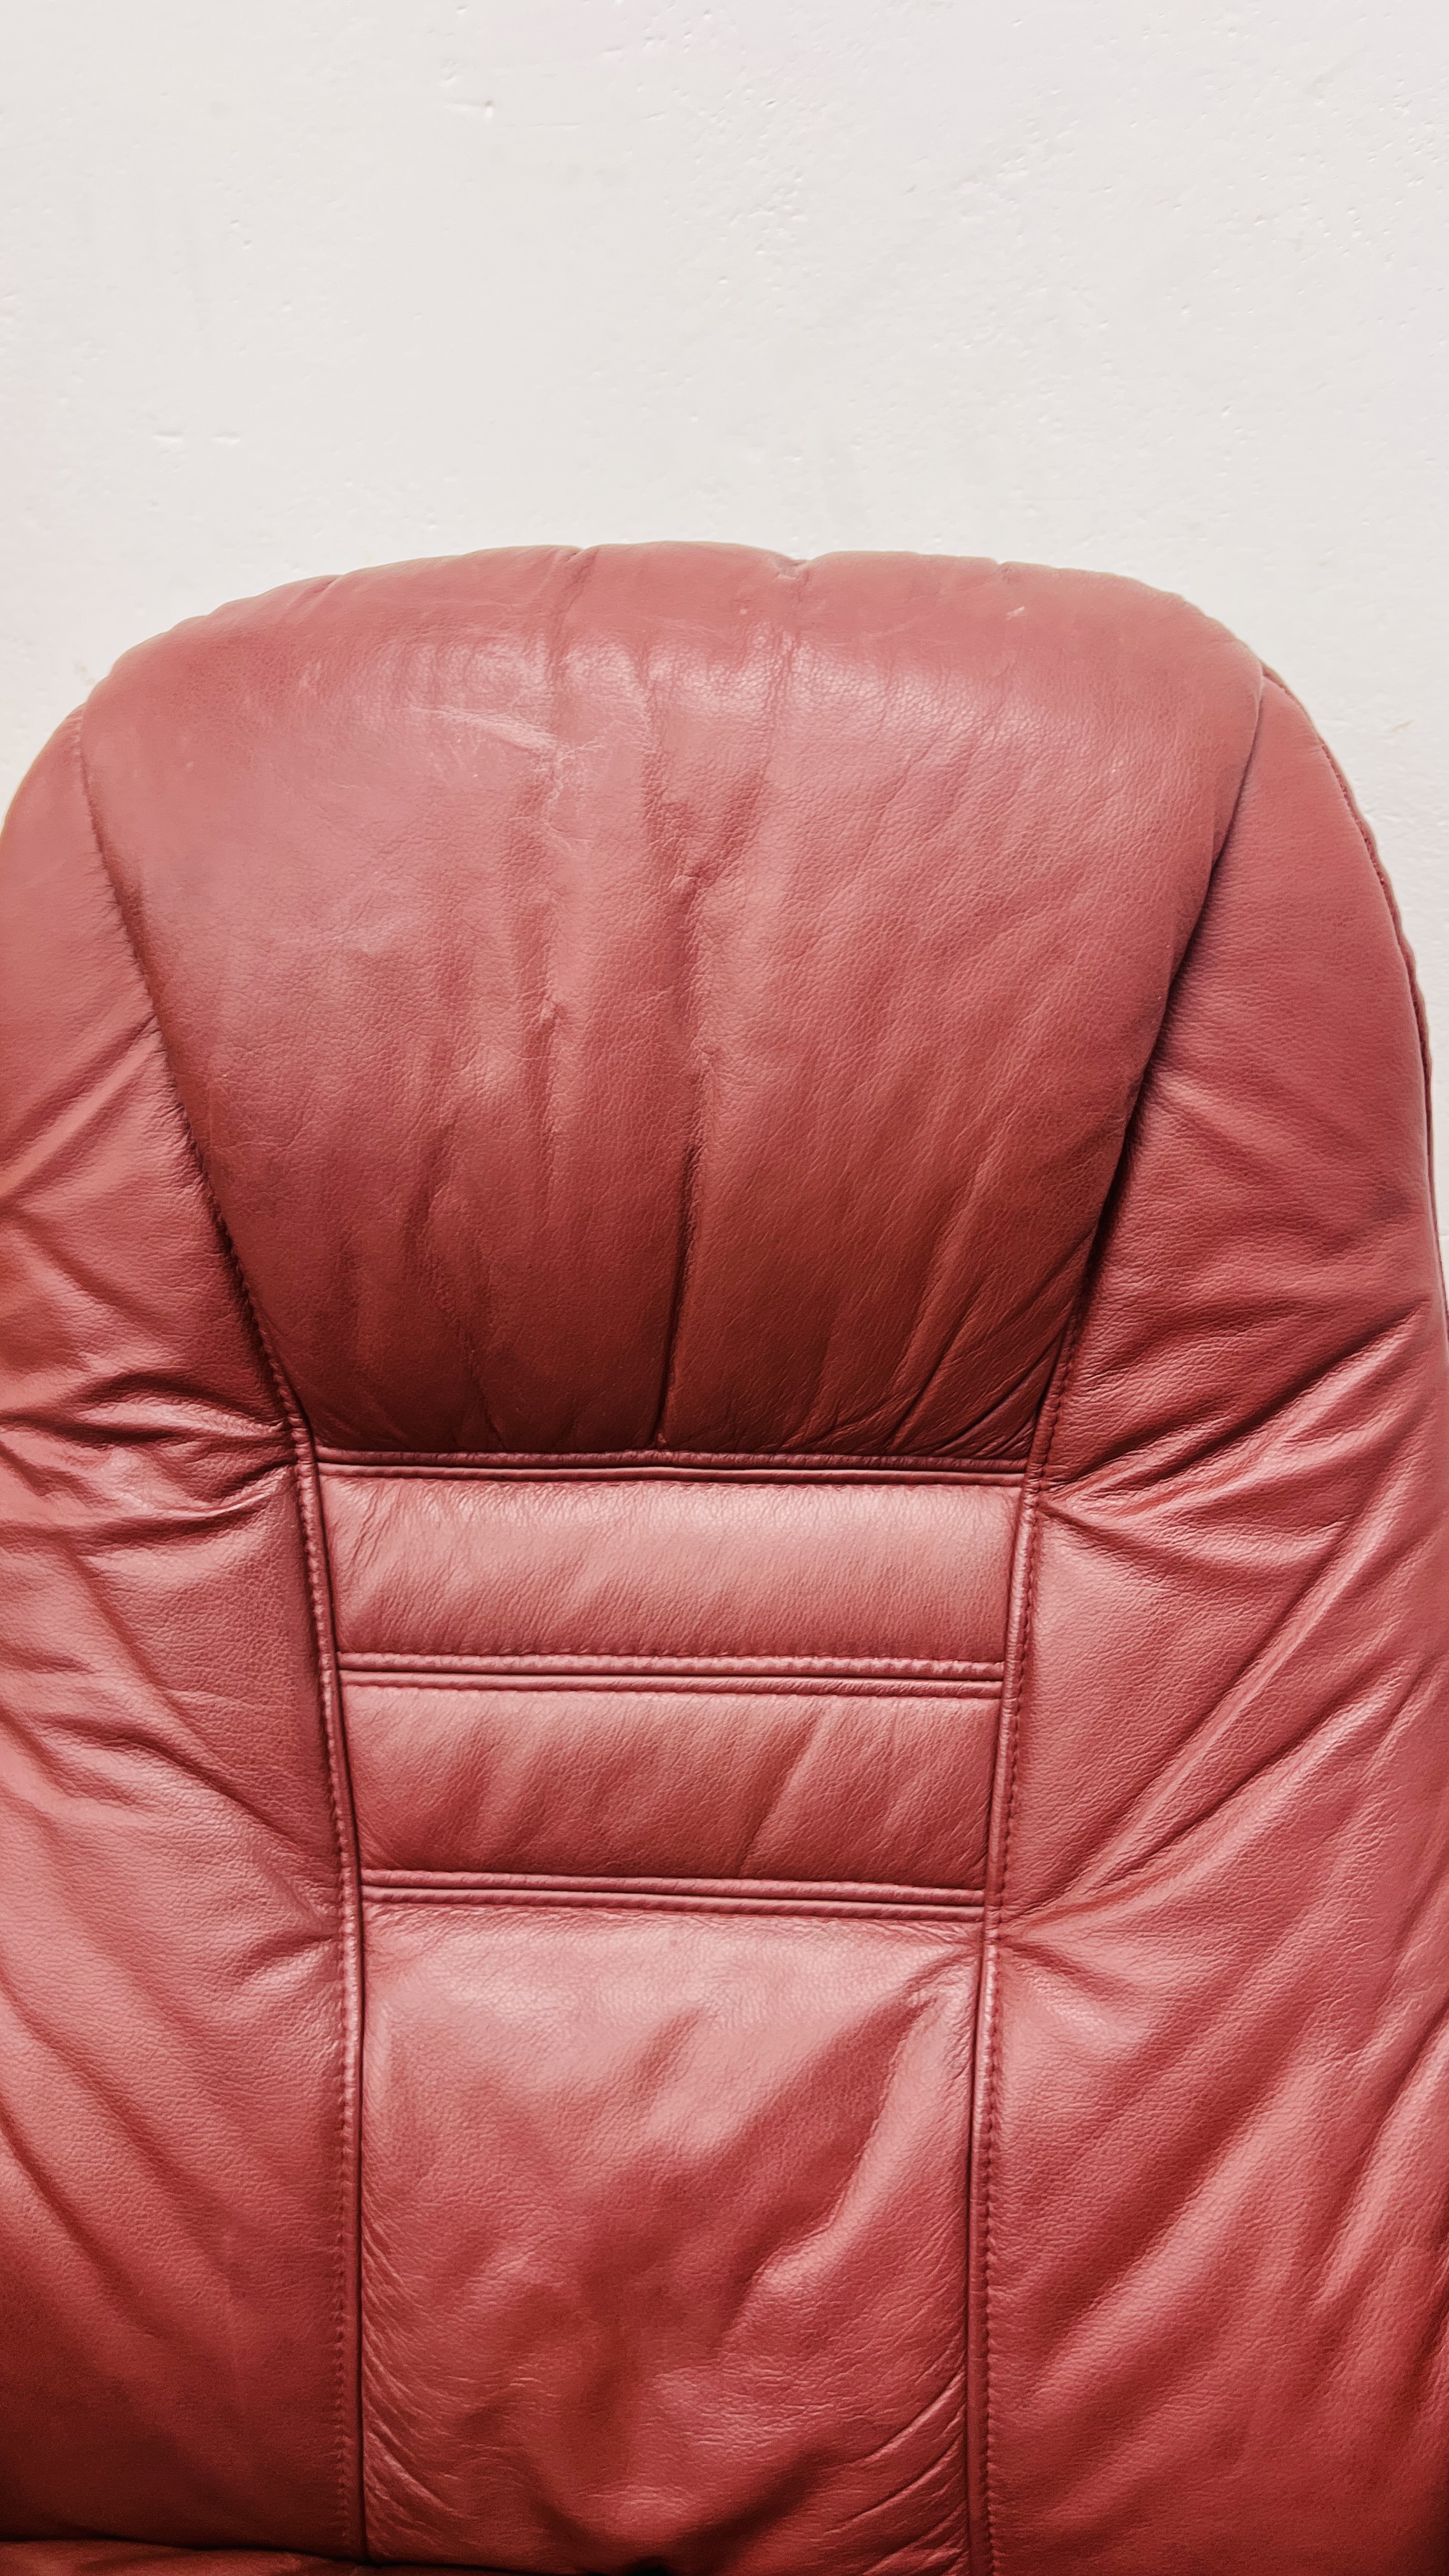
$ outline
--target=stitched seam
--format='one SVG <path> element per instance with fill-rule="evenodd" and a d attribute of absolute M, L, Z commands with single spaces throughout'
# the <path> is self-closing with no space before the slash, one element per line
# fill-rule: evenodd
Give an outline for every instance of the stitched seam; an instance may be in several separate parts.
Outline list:
<path fill-rule="evenodd" d="M 662 1696 L 882 1698 L 927 1704 L 979 1701 L 990 1706 L 1000 1697 L 1000 1683 L 762 1674 L 751 1676 L 474 1672 L 451 1673 L 404 1667 L 398 1670 L 357 1669 L 341 1665 L 350 1689 L 402 1689 L 479 1694 L 490 1691 L 527 1690 L 541 1696 L 581 1693 L 638 1697 L 652 1689 Z"/>
<path fill-rule="evenodd" d="M 617 1652 L 533 1648 L 473 1650 L 356 1649 L 339 1654 L 341 1669 L 509 1675 L 517 1671 L 569 1677 L 590 1675 L 692 1677 L 697 1673 L 718 1673 L 748 1679 L 775 1677 L 852 1678 L 970 1684 L 1000 1681 L 1003 1661 L 880 1657 L 734 1655 L 729 1653 L 689 1655 L 643 1650 Z"/>
<path fill-rule="evenodd" d="M 855 1898 L 792 1892 L 772 1896 L 747 1890 L 731 1893 L 684 1888 L 663 1890 L 623 1886 L 612 1890 L 599 1887 L 491 1884 L 400 1884 L 368 1877 L 363 1881 L 366 1900 L 375 1905 L 488 1910 L 500 1907 L 617 1910 L 663 1913 L 700 1911 L 845 1921 L 860 1919 L 923 1919 L 978 1925 L 983 1908 L 980 1893 L 966 1892 L 945 1900 L 924 1895 L 882 1896 L 865 1893 Z"/>
<path fill-rule="evenodd" d="M 1020 1616 L 1003 1693 L 1001 1725 L 1005 1741 L 1006 1769 L 1000 1867 L 985 1906 L 982 1973 L 989 1982 L 989 2005 L 983 2040 L 986 2056 L 980 2188 L 982 2241 L 983 2485 L 988 2576 L 997 2564 L 997 2529 L 993 2472 L 993 2389 L 994 2359 L 992 2280 L 995 2248 L 993 2188 L 1000 2140 L 1002 1996 L 998 1966 L 1000 1925 L 1005 1901 L 1015 1803 L 1019 1740 L 1018 1712 L 1031 1637 L 1042 1548 L 1041 1502 L 1051 1447 L 1080 1343 L 1091 1294 L 1085 1280 L 1058 1365 L 1041 1427 L 1040 1446 L 1023 1494 L 1021 1542 L 1026 1559 Z"/>
<path fill-rule="evenodd" d="M 243 1315 L 272 1386 L 292 1453 L 292 1471 L 314 1634 L 328 1806 L 338 1866 L 340 1939 L 333 1945 L 335 1991 L 343 2075 L 341 2122 L 342 2205 L 339 2214 L 338 2271 L 342 2292 L 334 2338 L 336 2471 L 343 2526 L 354 2523 L 349 2474 L 354 2441 L 357 2455 L 357 2526 L 363 2552 L 367 2547 L 360 2384 L 352 2392 L 353 2422 L 348 2423 L 351 2340 L 349 2309 L 356 2308 L 360 2338 L 360 2300 L 352 2301 L 360 2220 L 359 2117 L 361 2030 L 361 1941 L 360 1866 L 349 1790 L 345 1812 L 338 1772 L 339 1756 L 346 1777 L 339 1680 L 335 1668 L 335 1628 L 325 1567 L 320 1560 L 314 1521 L 321 1519 L 310 1433 L 260 1318 L 244 1269 L 214 1191 L 179 1085 L 149 981 L 116 882 L 94 802 L 77 713 L 72 736 L 76 770 L 98 863 L 156 1034 L 180 1125 Z M 349 1989 L 349 1956 L 355 1971 L 356 2004 Z"/>
<path fill-rule="evenodd" d="M 486 1481 L 599 1482 L 681 1481 L 853 1485 L 887 1488 L 939 1485 L 1013 1488 L 1021 1484 L 1026 1462 L 1017 1460 L 998 1468 L 991 1462 L 922 1461 L 819 1456 L 722 1456 L 709 1453 L 619 1453 L 597 1456 L 562 1453 L 467 1454 L 463 1453 L 355 1452 L 317 1446 L 318 1465 L 325 1473 L 402 1480 L 431 1478 Z"/>
<path fill-rule="evenodd" d="M 816 1684 L 795 1680 L 782 1682 L 702 1681 L 694 1684 L 674 1678 L 659 1695 L 678 1697 L 767 1698 L 771 1697 L 889 1699 L 905 1703 L 994 1705 L 1000 1696 L 998 1688 L 941 1685 L 910 1688 L 882 1683 Z M 399 1688 L 426 1692 L 480 1695 L 490 1690 L 527 1689 L 539 1697 L 569 1695 L 570 1691 L 599 1696 L 645 1696 L 639 1682 L 619 1677 L 531 1677 L 361 1674 L 347 1676 L 350 1690 Z"/>
<path fill-rule="evenodd" d="M 336 1656 L 336 1625 L 321 1503 L 309 1429 L 259 1319 L 254 1316 L 258 1337 L 271 1365 L 293 1440 L 297 1490 L 317 1648 L 329 1801 L 338 1852 L 340 1923 L 339 1962 L 343 2031 L 343 2087 L 342 2145 L 345 2180 L 344 2230 L 352 2261 L 356 2295 L 347 2301 L 356 2317 L 356 2431 L 359 2522 L 362 2548 L 367 2548 L 364 2426 L 362 2380 L 365 2329 L 361 2293 L 362 2167 L 361 2080 L 365 2010 L 361 1910 L 361 1867 L 343 1714 L 341 1678 Z M 338 2329 L 339 2377 L 351 2377 L 349 2318 L 345 2308 Z"/>
<path fill-rule="evenodd" d="M 708 1912 L 776 1918 L 846 1922 L 858 1921 L 953 1922 L 979 1927 L 983 1905 L 960 1902 L 949 1907 L 895 1902 L 820 1903 L 794 1897 L 777 1901 L 679 1896 L 659 1897 L 627 1893 L 616 1895 L 581 1891 L 522 1895 L 509 1891 L 437 1891 L 382 1889 L 366 1887 L 366 1902 L 391 1909 L 403 1908 L 488 1911 L 542 1906 L 564 1911 L 635 1911 L 658 1914 Z"/>
<path fill-rule="evenodd" d="M 340 1668 L 350 1673 L 447 1674 L 536 1675 L 566 1679 L 602 1676 L 691 1679 L 697 1674 L 724 1673 L 745 1680 L 780 1678 L 863 1679 L 986 1686 L 1001 1681 L 1001 1662 L 939 1662 L 925 1659 L 702 1656 L 572 1654 L 499 1649 L 485 1655 L 359 1649 L 339 1657 Z"/>
<path fill-rule="evenodd" d="M 447 1891 L 494 1890 L 504 1893 L 636 1893 L 655 1896 L 694 1895 L 787 1902 L 798 1896 L 812 1902 L 925 1903 L 935 1905 L 981 1904 L 983 1890 L 974 1883 L 836 1879 L 796 1873 L 773 1873 L 564 1869 L 552 1870 L 374 1864 L 363 1870 L 363 1882 L 370 1890 L 389 1887 Z"/>
<path fill-rule="evenodd" d="M 1214 852 L 1196 921 L 1179 957 L 1143 1072 L 1114 1173 L 1097 1217 L 1089 1256 L 1032 1446 L 1018 1513 L 1018 1551 L 1026 1551 L 1020 1609 L 1009 1644 L 999 1727 L 999 1757 L 1005 1755 L 1000 1863 L 993 1874 L 989 1839 L 982 1945 L 978 2080 L 981 2089 L 980 2178 L 973 2195 L 979 2208 L 981 2267 L 979 2342 L 982 2519 L 986 2562 L 978 2576 L 998 2576 L 998 2525 L 994 2462 L 994 2380 L 996 2351 L 992 2295 L 995 2249 L 994 2177 L 1000 2140 L 1003 2001 L 999 1968 L 1001 1922 L 1005 1907 L 1018 1766 L 1019 1712 L 1031 1640 L 1042 1545 L 1041 1499 L 1046 1486 L 1051 1450 L 1097 1283 L 1101 1254 L 1129 1161 L 1140 1112 L 1183 976 L 1199 938 L 1224 854 L 1232 840 L 1260 743 L 1264 692 L 1262 668 L 1253 734 L 1227 822 Z M 968 2518 L 972 2520 L 971 2407 L 967 2405 Z M 974 2282 L 974 2239 L 968 2210 L 968 2282 Z M 976 2327 L 968 2313 L 968 2377 Z M 996 1798 L 988 1832 L 994 1840 Z M 1013 1609 L 1018 1590 L 1013 1567 Z"/>

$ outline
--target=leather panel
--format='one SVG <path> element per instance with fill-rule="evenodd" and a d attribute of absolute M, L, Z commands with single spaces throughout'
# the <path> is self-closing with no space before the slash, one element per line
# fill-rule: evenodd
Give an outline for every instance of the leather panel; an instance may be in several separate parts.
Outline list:
<path fill-rule="evenodd" d="M 348 1738 L 362 1858 L 367 1869 L 612 1874 L 670 1878 L 857 1880 L 980 1890 L 1000 1687 L 789 1675 L 780 1681 L 622 1673 L 473 1677 L 437 1673 L 410 1681 L 353 1671 L 344 1675 Z"/>
<path fill-rule="evenodd" d="M 331 1464 L 323 1478 L 354 1796 L 363 1863 L 370 1869 L 824 1879 L 980 1888 L 1017 1486 L 999 1477 L 609 1471 L 594 1473 L 384 1472 Z"/>
<path fill-rule="evenodd" d="M 367 1896 L 364 2291 L 369 2534 L 386 2555 L 497 2553 L 549 2576 L 661 2558 L 674 2570 L 955 2569 L 964 2531 L 964 2174 L 982 1873 L 1017 1484 L 999 1476 L 648 1464 L 388 1472 L 332 1461 L 323 1470 L 352 1774 Z"/>
<path fill-rule="evenodd" d="M 0 2536 L 131 2530 L 159 2541 L 357 2548 L 354 2220 L 349 2203 L 345 1912 L 321 1708 L 317 1642 L 293 1448 L 181 1118 L 162 1046 L 91 831 L 71 726 L 56 740 L 13 806 L 0 854 Z"/>
<path fill-rule="evenodd" d="M 1028 1437 L 1175 969 L 1191 931 L 1250 747 L 1261 676 L 1251 654 L 1179 601 L 1102 577 L 895 555 L 794 563 L 735 547 L 523 551 L 372 571 L 235 606 L 129 655 L 90 700 L 83 726 L 102 828 L 202 1154 L 264 1320 L 321 1442 L 391 1450 L 1019 1453 Z"/>
<path fill-rule="evenodd" d="M 1449 1363 L 1429 1182 L 1424 1083 L 1409 976 L 1361 828 L 1301 710 L 1270 683 L 1254 768 L 1149 1081 L 1048 1459 L 1013 1761 L 999 1956 L 999 2067 L 987 2091 L 988 2285 L 972 2312 L 991 2364 L 980 2576 L 1163 2576 L 1439 2576 L 1449 2523 Z"/>
<path fill-rule="evenodd" d="M 369 2535 L 375 2556 L 477 2559 L 538 2571 L 620 2570 L 656 2559 L 684 2576 L 797 2576 L 808 2567 L 840 2576 L 958 2576 L 964 2545 L 963 2425 L 964 2184 L 978 1926 L 968 1909 L 754 1906 L 746 1893 L 699 1906 L 636 1899 L 620 1889 L 539 1903 L 517 1890 L 490 1904 L 369 1899 L 364 2268 Z"/>
<path fill-rule="evenodd" d="M 999 1673 L 1019 1479 L 860 1471 L 845 1482 L 803 1466 L 769 1476 L 718 1470 L 664 1476 L 624 1466 L 589 1474 L 553 1472 L 545 1462 L 509 1476 L 434 1465 L 402 1474 L 323 1463 L 322 1477 L 340 1653 L 346 1658 L 597 1658 L 725 1662 L 777 1671 L 797 1661 L 960 1677 Z"/>

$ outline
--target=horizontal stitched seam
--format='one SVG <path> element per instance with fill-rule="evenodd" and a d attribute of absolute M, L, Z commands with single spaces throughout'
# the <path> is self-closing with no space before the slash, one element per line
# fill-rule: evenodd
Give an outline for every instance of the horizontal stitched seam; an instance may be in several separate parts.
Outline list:
<path fill-rule="evenodd" d="M 914 1887 L 872 1883 L 634 1878 L 610 1879 L 480 1872 L 364 1871 L 364 1893 L 375 1902 L 436 1904 L 527 1903 L 631 1905 L 660 1910 L 680 1906 L 814 1914 L 907 1913 L 954 1917 L 980 1913 L 981 1891 Z"/>
<path fill-rule="evenodd" d="M 318 1449 L 319 1463 L 331 1472 L 389 1479 L 552 1482 L 577 1481 L 631 1483 L 646 1479 L 803 1485 L 823 1483 L 885 1487 L 904 1485 L 1015 1486 L 1021 1482 L 1021 1466 L 914 1464 L 884 1460 L 735 1459 L 681 1458 L 672 1461 L 622 1456 L 583 1461 L 551 1456 L 513 1458 L 352 1452 Z"/>
<path fill-rule="evenodd" d="M 788 1698 L 886 1699 L 898 1702 L 953 1705 L 964 1703 L 995 1707 L 1000 1697 L 1000 1685 L 849 1678 L 829 1679 L 788 1676 L 725 1677 L 544 1675 L 349 1672 L 343 1668 L 348 1690 L 388 1689 L 476 1695 L 509 1690 L 542 1696 L 722 1697 L 740 1699 Z"/>
<path fill-rule="evenodd" d="M 340 1657 L 340 1667 L 352 1680 L 396 1680 L 468 1684 L 530 1680 L 684 1683 L 706 1688 L 728 1681 L 760 1685 L 801 1682 L 823 1686 L 876 1682 L 894 1687 L 979 1690 L 990 1695 L 1000 1687 L 1002 1666 L 988 1663 L 955 1664 L 870 1658 L 841 1659 L 633 1656 L 615 1658 L 505 1654 L 481 1657 L 358 1652 Z"/>

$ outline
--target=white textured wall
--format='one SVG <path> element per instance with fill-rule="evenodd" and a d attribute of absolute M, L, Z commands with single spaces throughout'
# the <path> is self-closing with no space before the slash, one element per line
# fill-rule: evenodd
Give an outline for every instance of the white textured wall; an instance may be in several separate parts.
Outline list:
<path fill-rule="evenodd" d="M 1120 569 L 1185 592 L 1239 629 L 1296 684 L 1341 754 L 1382 837 L 1449 1057 L 1449 755 L 1445 467 L 1449 11 L 1432 0 L 656 0 L 11 0 L 0 21 L 3 415 L 0 788 L 6 792 L 51 726 L 129 641 L 228 596 L 363 561 L 537 538 L 738 537 L 801 552 L 861 544 L 990 553 Z"/>

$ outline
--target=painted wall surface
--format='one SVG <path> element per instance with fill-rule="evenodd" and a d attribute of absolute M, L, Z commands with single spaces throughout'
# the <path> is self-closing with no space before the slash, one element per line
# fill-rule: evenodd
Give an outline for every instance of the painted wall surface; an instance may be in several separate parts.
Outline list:
<path fill-rule="evenodd" d="M 1246 635 L 1296 685 L 1341 755 L 1381 836 L 1449 1058 L 1449 532 L 1443 478 L 1449 399 L 1449 12 L 1435 0 L 713 0 L 10 0 L 0 25 L 0 345 L 4 365 L 0 792 L 7 793 L 48 730 L 130 641 L 226 597 L 354 563 L 508 542 L 686 536 L 751 539 L 797 553 L 867 545 L 995 554 L 1122 570 L 1188 594 Z"/>

